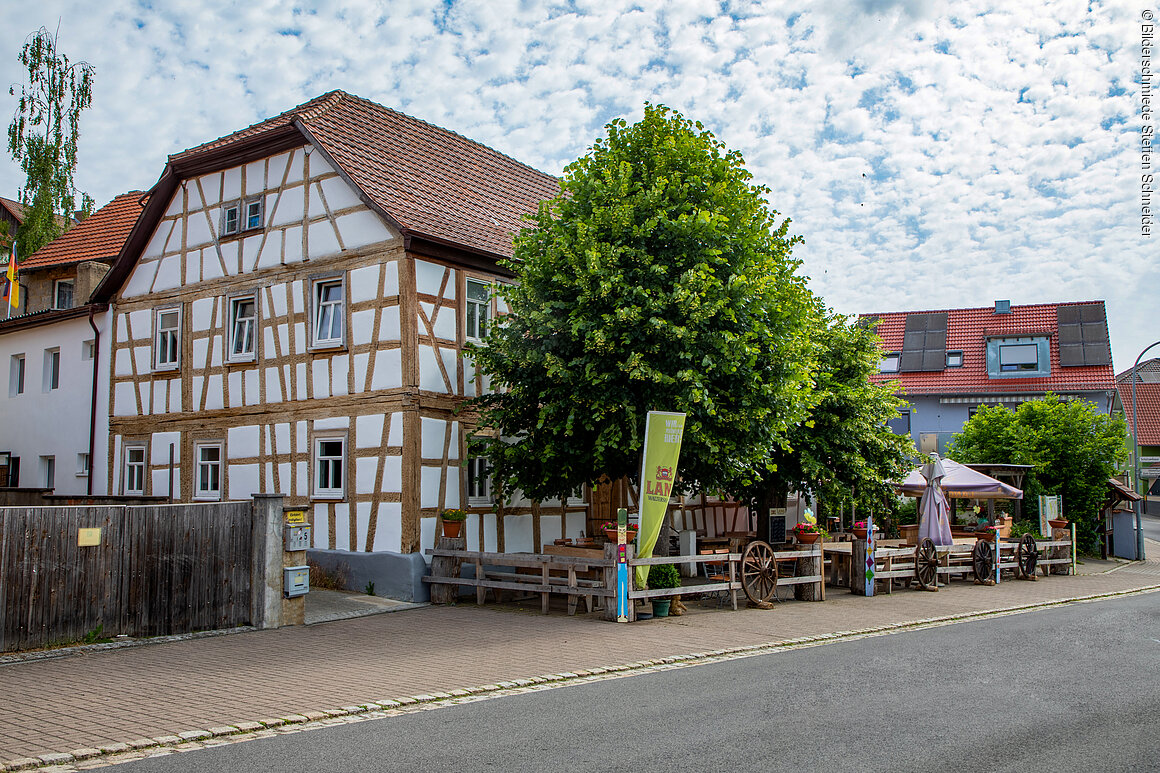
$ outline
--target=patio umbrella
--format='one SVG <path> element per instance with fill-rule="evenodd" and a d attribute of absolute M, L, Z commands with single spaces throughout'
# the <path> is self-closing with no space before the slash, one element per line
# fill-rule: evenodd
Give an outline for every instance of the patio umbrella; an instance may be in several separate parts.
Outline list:
<path fill-rule="evenodd" d="M 946 497 L 952 499 L 1023 499 L 1023 491 L 952 460 L 942 459 L 940 463 L 944 472 L 940 484 Z M 905 496 L 917 497 L 923 495 L 928 484 L 923 474 L 924 466 L 913 470 L 898 487 L 900 493 Z"/>
<path fill-rule="evenodd" d="M 941 481 L 947 474 L 942 461 L 937 454 L 932 453 L 930 461 L 921 468 L 921 473 L 927 483 L 921 499 L 918 539 L 930 538 L 936 546 L 954 544 L 949 522 L 949 504 L 942 488 Z"/>

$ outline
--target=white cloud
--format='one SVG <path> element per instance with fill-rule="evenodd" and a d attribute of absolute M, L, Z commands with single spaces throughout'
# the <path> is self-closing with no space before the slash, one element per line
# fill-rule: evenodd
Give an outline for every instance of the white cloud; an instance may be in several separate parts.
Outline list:
<path fill-rule="evenodd" d="M 347 2 L 339 9 L 258 2 L 241 6 L 221 0 L 87 3 L 47 0 L 10 9 L 0 34 L 0 75 L 11 84 L 22 80 L 15 56 L 27 32 L 60 19 L 61 49 L 98 67 L 94 106 L 82 119 L 80 185 L 102 203 L 130 188 L 149 188 L 163 169 L 166 155 L 244 127 L 333 88 L 342 88 L 470 137 L 554 174 L 592 144 L 612 117 L 637 118 L 645 100 L 665 103 L 700 121 L 745 156 L 757 182 L 771 187 L 770 201 L 807 240 L 798 251 L 815 290 L 842 312 L 988 305 L 1000 296 L 1019 303 L 1106 298 L 1116 359 L 1123 368 L 1156 332 L 1145 315 L 1159 279 L 1153 244 L 1139 236 L 1137 64 L 1138 9 L 1123 2 L 1091 7 L 1080 0 L 1014 4 L 906 0 L 720 2 L 700 0 L 654 4 L 512 0 Z M 0 195 L 14 195 L 22 180 L 15 163 L 0 163 Z"/>

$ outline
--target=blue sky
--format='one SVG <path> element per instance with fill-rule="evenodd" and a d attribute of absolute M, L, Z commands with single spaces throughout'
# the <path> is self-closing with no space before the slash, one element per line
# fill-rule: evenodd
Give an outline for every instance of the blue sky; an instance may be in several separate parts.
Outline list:
<path fill-rule="evenodd" d="M 852 2 L 539 2 L 528 0 L 344 2 L 341 7 L 177 0 L 155 3 L 110 0 L 100 4 L 46 0 L 9 9 L 0 33 L 0 76 L 6 84 L 22 81 L 16 55 L 28 31 L 59 23 L 61 50 L 97 66 L 94 107 L 83 117 L 78 183 L 102 205 L 121 191 L 150 188 L 163 169 L 166 155 L 236 130 L 338 87 L 468 136 L 552 174 L 583 153 L 613 117 L 638 118 L 646 101 L 663 103 L 702 123 L 743 156 L 775 209 L 792 219 L 791 232 L 805 236 L 797 251 L 814 290 L 842 313 L 992 305 L 997 298 L 1019 303 L 1106 299 L 1117 369 L 1124 369 L 1160 332 L 1153 307 L 1160 284 L 1160 249 L 1139 234 L 1139 6 L 1125 3 L 1045 2 L 1008 3 L 859 0 Z M 0 195 L 14 196 L 23 178 L 8 158 L 0 162 Z M 8 119 L 16 101 L 5 93 L 1 100 Z"/>

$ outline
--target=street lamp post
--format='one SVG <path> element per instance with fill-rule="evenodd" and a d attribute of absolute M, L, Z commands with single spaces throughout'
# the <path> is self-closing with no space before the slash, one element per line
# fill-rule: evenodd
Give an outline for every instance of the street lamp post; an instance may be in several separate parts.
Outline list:
<path fill-rule="evenodd" d="M 1138 494 L 1140 478 L 1139 446 L 1137 431 L 1136 390 L 1137 376 L 1137 371 L 1140 361 L 1147 352 L 1153 348 L 1160 345 L 1160 340 L 1145 348 L 1136 359 L 1131 373 L 1132 391 L 1132 419 L 1133 461 L 1133 491 Z M 1137 500 L 1134 504 L 1137 547 L 1137 560 L 1144 560 L 1144 551 L 1141 510 L 1141 500 Z"/>

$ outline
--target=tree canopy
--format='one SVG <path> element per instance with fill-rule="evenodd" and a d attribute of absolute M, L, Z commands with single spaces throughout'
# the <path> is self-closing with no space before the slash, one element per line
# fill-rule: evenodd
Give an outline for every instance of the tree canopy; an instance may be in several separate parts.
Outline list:
<path fill-rule="evenodd" d="M 90 106 L 94 68 L 86 62 L 72 63 L 57 47 L 57 36 L 42 27 L 27 38 L 18 59 L 28 74 L 28 83 L 20 86 L 18 104 L 8 131 L 8 150 L 26 174 L 26 182 L 19 194 L 20 202 L 28 206 L 23 223 L 16 234 L 20 255 L 29 255 L 59 236 L 62 230 L 57 217 L 71 218 L 77 209 L 74 176 L 77 165 L 77 148 L 80 112 Z M 87 214 L 93 209 L 93 201 L 87 194 L 81 193 L 81 211 Z M 17 95 L 16 85 L 10 87 L 10 94 Z"/>
<path fill-rule="evenodd" d="M 728 150 L 706 130 L 665 107 L 646 105 L 643 119 L 634 125 L 614 120 L 587 154 L 566 167 L 558 197 L 541 205 L 530 226 L 519 233 L 510 267 L 519 283 L 502 289 L 511 311 L 471 353 L 495 391 L 474 401 L 482 429 L 473 446 L 490 457 L 495 482 L 538 499 L 561 496 L 605 474 L 614 479 L 639 472 L 646 411 L 667 410 L 687 413 L 680 468 L 683 479 L 710 488 L 736 492 L 765 474 L 770 452 L 804 413 L 813 361 L 814 303 L 790 251 L 798 240 L 763 200 L 769 189 L 753 184 L 740 154 Z"/>
<path fill-rule="evenodd" d="M 947 454 L 962 463 L 1004 463 L 1034 465 L 1025 487 L 1025 496 L 1039 492 L 1061 495 L 1065 516 L 1077 524 L 1077 539 L 1081 548 L 1092 553 L 1098 549 L 1097 527 L 1100 508 L 1107 492 L 1107 481 L 1127 457 L 1126 426 L 1122 417 L 1101 414 L 1093 403 L 1081 400 L 1063 400 L 1057 395 L 1050 395 L 1023 403 L 1014 411 L 998 406 L 981 408 L 954 437 Z M 1037 514 L 1038 505 L 1032 496 L 1026 496 L 1026 509 Z"/>
<path fill-rule="evenodd" d="M 789 490 L 813 492 L 827 502 L 846 498 L 880 513 L 897 499 L 893 484 L 905 476 L 915 450 L 909 436 L 896 435 L 886 423 L 897 416 L 902 400 L 895 394 L 893 385 L 873 383 L 869 377 L 877 372 L 881 354 L 878 339 L 870 327 L 849 323 L 845 317 L 829 313 L 815 336 L 817 366 L 812 375 L 813 398 L 807 417 L 788 429 L 784 446 L 773 451 L 773 468 L 753 496 L 758 499 L 760 512 Z"/>

